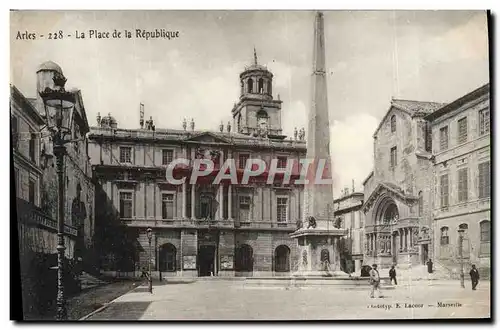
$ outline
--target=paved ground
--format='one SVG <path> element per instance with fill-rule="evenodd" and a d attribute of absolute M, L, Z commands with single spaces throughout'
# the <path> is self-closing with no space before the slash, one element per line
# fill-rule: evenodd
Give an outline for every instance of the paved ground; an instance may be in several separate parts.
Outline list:
<path fill-rule="evenodd" d="M 490 317 L 490 282 L 481 282 L 476 291 L 471 290 L 470 283 L 466 283 L 466 289 L 461 289 L 458 281 L 434 281 L 429 285 L 429 281 L 418 281 L 411 284 L 402 283 L 393 290 L 382 290 L 383 298 L 369 299 L 369 287 L 345 290 L 331 286 L 314 286 L 302 288 L 262 287 L 248 287 L 241 281 L 222 281 L 201 281 L 183 284 L 171 284 L 159 283 L 154 286 L 154 294 L 149 294 L 146 286 L 142 286 L 116 300 L 102 311 L 91 316 L 88 320 L 279 320 L 362 319 L 400 319 Z M 438 307 L 440 303 L 449 305 Z"/>
<path fill-rule="evenodd" d="M 125 294 L 136 287 L 140 285 L 140 283 L 129 280 L 118 281 L 112 282 L 88 289 L 81 293 L 73 297 L 68 298 L 67 303 L 67 308 L 68 320 L 78 320 L 86 315 L 117 298 Z M 25 318 L 28 320 L 55 320 L 55 311 L 54 309 L 47 312 L 46 316 L 29 316 Z"/>

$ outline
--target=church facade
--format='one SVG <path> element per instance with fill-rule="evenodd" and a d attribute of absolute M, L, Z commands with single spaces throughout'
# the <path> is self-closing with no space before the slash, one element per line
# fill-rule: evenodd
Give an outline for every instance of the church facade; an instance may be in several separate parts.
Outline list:
<path fill-rule="evenodd" d="M 403 267 L 424 264 L 430 259 L 447 272 L 456 273 L 459 262 L 458 239 L 458 229 L 466 229 L 463 253 L 467 263 L 473 263 L 489 272 L 490 248 L 490 186 L 489 83 L 474 91 L 448 104 L 393 99 L 388 111 L 374 134 L 374 169 L 364 181 L 364 204 L 362 209 L 365 215 L 365 236 L 364 259 L 366 264 L 376 263 L 386 268 L 394 264 Z"/>
<path fill-rule="evenodd" d="M 303 129 L 295 132 L 293 139 L 282 135 L 281 117 L 282 101 L 273 97 L 272 90 L 273 74 L 265 67 L 258 64 L 256 56 L 254 62 L 240 74 L 241 91 L 239 100 L 231 110 L 233 121 L 225 126 L 221 123 L 218 131 L 196 131 L 194 121 L 183 123 L 183 129 L 156 128 L 152 119 L 140 122 L 140 128 L 129 129 L 118 127 L 117 120 L 110 115 L 98 119 L 98 125 L 91 128 L 89 150 L 97 185 L 96 200 L 96 220 L 101 224 L 103 256 L 101 266 L 106 272 L 123 272 L 128 276 L 137 276 L 152 261 L 153 276 L 248 276 L 289 274 L 295 268 L 296 242 L 288 235 L 296 229 L 296 221 L 301 218 L 303 203 L 303 188 L 298 185 L 284 183 L 278 175 L 271 185 L 267 181 L 272 159 L 277 161 L 277 169 L 285 171 L 291 159 L 297 162 L 307 153 Z M 213 185 L 213 179 L 227 159 L 234 159 L 238 178 L 243 174 L 247 159 L 262 159 L 266 164 L 265 171 L 246 184 L 224 181 Z M 213 173 L 192 183 L 189 179 L 196 159 L 211 159 L 214 163 Z M 189 165 L 177 167 L 174 176 L 188 179 L 178 185 L 166 180 L 166 168 L 174 159 L 188 159 Z M 118 248 L 109 242 L 112 236 L 121 244 Z M 147 231 L 151 229 L 151 251 Z"/>

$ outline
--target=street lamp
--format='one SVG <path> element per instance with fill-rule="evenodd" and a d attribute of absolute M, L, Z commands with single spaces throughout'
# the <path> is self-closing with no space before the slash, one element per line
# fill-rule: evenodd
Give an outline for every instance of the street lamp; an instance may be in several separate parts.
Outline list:
<path fill-rule="evenodd" d="M 464 273 L 463 254 L 463 244 L 464 234 L 465 230 L 461 228 L 459 230 L 458 228 L 459 240 L 459 247 L 460 267 L 460 283 L 462 288 L 465 288 L 464 281 Z"/>
<path fill-rule="evenodd" d="M 149 263 L 148 261 L 149 267 L 149 292 L 152 293 L 152 283 L 151 264 L 151 248 L 152 234 L 152 230 L 153 229 L 149 228 L 147 230 L 147 235 L 149 243 L 149 259 L 148 257 Z"/>
<path fill-rule="evenodd" d="M 56 300 L 57 308 L 56 320 L 65 320 L 67 316 L 65 303 L 64 284 L 64 253 L 65 249 L 64 236 L 64 197 L 65 191 L 64 168 L 64 160 L 66 152 L 65 144 L 71 142 L 71 132 L 75 99 L 73 92 L 67 92 L 62 88 L 58 90 L 47 89 L 39 94 L 43 98 L 43 103 L 47 127 L 52 137 L 54 154 L 56 156 L 58 183 L 58 230 L 57 234 L 58 238 L 57 251 L 57 296 Z"/>

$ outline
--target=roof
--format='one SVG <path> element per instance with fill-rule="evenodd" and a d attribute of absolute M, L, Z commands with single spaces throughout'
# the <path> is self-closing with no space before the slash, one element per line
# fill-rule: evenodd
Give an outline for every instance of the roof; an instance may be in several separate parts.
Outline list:
<path fill-rule="evenodd" d="M 41 125 L 45 124 L 45 121 L 41 115 L 37 110 L 35 105 L 28 99 L 26 98 L 18 88 L 13 85 L 10 85 L 11 89 L 11 98 L 15 101 L 19 103 L 19 104 L 22 108 L 37 124 Z"/>
<path fill-rule="evenodd" d="M 466 103 L 474 100 L 490 92 L 490 83 L 486 83 L 486 84 L 474 90 L 463 96 L 433 112 L 426 116 L 425 119 L 431 121 L 436 119 L 445 114 L 457 109 Z"/>
<path fill-rule="evenodd" d="M 379 182 L 375 188 L 367 198 L 365 198 L 363 209 L 365 209 L 371 205 L 377 198 L 382 190 L 386 190 L 391 192 L 403 200 L 417 200 L 418 198 L 407 193 L 402 189 L 398 186 L 390 182 Z"/>
<path fill-rule="evenodd" d="M 372 170 L 362 183 L 364 186 L 366 183 L 369 179 L 369 178 L 373 176 L 374 172 L 373 170 Z"/>
<path fill-rule="evenodd" d="M 423 114 L 427 114 L 431 113 L 447 104 L 445 103 L 429 102 L 419 101 L 407 100 L 397 99 L 393 99 L 390 104 L 394 107 L 407 112 L 412 115 Z"/>
<path fill-rule="evenodd" d="M 60 66 L 54 62 L 50 61 L 47 61 L 43 63 L 38 67 L 37 72 L 44 70 L 51 71 L 55 71 L 63 75 L 63 74 L 62 70 Z"/>
<path fill-rule="evenodd" d="M 395 108 L 406 113 L 411 117 L 420 115 L 424 116 L 429 114 L 437 110 L 447 104 L 443 103 L 432 102 L 422 101 L 408 100 L 398 99 L 392 99 L 391 104 L 388 110 L 379 124 L 373 135 L 375 138 L 375 136 L 382 125 L 385 121 L 388 115 L 393 108 Z"/>

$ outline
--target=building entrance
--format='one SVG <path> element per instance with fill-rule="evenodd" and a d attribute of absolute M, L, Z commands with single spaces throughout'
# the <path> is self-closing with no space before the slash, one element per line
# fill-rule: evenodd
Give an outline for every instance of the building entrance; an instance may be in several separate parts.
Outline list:
<path fill-rule="evenodd" d="M 198 251 L 198 276 L 210 276 L 214 275 L 215 269 L 214 265 L 215 261 L 215 246 L 209 245 L 200 245 Z"/>
<path fill-rule="evenodd" d="M 426 264 L 428 260 L 428 244 L 423 244 L 421 245 L 422 251 L 422 264 Z"/>

